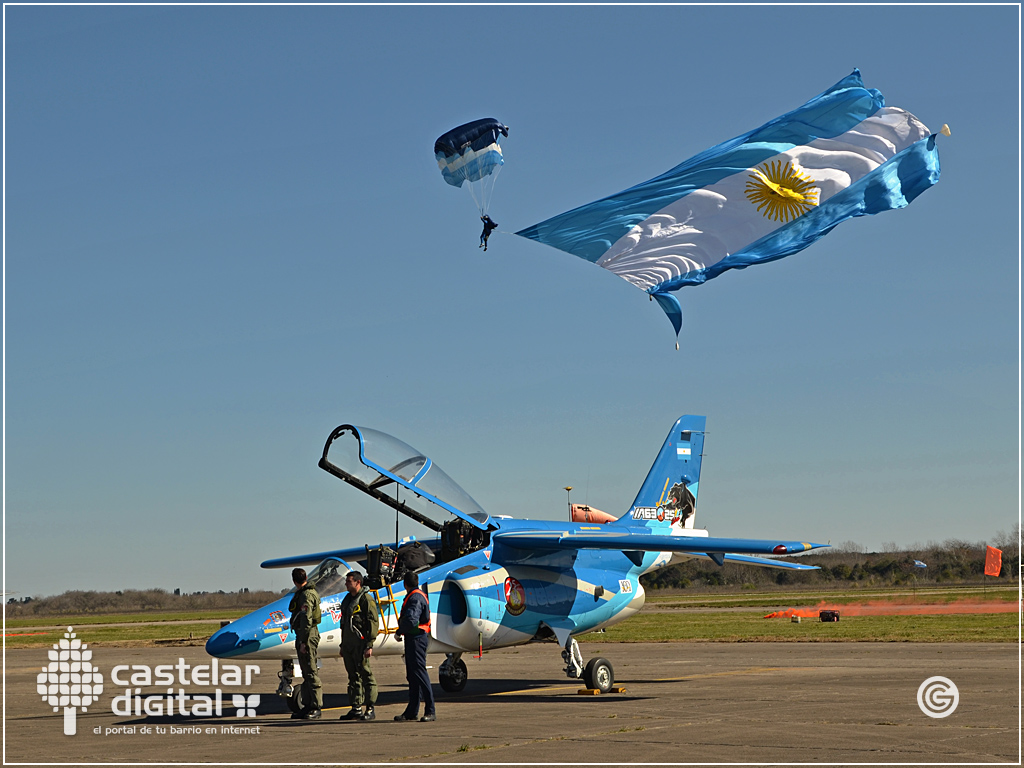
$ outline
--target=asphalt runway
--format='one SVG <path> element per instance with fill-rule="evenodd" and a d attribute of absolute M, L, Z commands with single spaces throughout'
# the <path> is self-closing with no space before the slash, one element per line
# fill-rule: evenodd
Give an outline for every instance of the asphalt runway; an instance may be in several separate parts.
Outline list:
<path fill-rule="evenodd" d="M 403 710 L 406 697 L 403 662 L 397 657 L 380 658 L 374 665 L 380 692 L 375 723 L 338 722 L 347 708 L 344 667 L 337 658 L 324 659 L 325 712 L 323 721 L 294 721 L 276 694 L 278 662 L 264 662 L 251 687 L 222 684 L 223 717 L 115 715 L 112 701 L 126 691 L 110 679 L 114 665 L 187 665 L 186 686 L 176 680 L 172 691 L 215 696 L 214 686 L 193 684 L 191 667 L 212 662 L 201 647 L 95 648 L 92 664 L 103 674 L 104 691 L 97 702 L 76 714 L 77 734 L 64 736 L 64 718 L 36 692 L 36 677 L 48 662 L 46 649 L 10 650 L 5 655 L 4 762 L 91 762 L 364 764 L 376 762 L 561 763 L 791 763 L 796 762 L 921 763 L 1020 762 L 1018 645 L 1014 644 L 811 643 L 679 643 L 589 644 L 582 646 L 585 660 L 600 655 L 610 660 L 625 694 L 578 695 L 581 684 L 563 677 L 559 646 L 539 644 L 488 652 L 479 660 L 465 656 L 471 679 L 462 694 L 444 694 L 436 684 L 438 720 L 433 723 L 397 723 L 391 719 Z M 959 703 L 952 715 L 939 719 L 926 716 L 917 703 L 918 687 L 936 674 L 952 679 L 959 691 Z M 251 716 L 239 717 L 231 695 L 260 696 Z M 167 684 L 140 688 L 162 704 Z"/>

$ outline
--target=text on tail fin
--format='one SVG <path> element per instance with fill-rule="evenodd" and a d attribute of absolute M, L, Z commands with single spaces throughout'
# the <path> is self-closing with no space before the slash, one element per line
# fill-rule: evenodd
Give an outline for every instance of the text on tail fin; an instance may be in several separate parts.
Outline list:
<path fill-rule="evenodd" d="M 678 419 L 670 431 L 629 512 L 620 519 L 623 523 L 648 526 L 677 525 L 687 528 L 693 528 L 705 434 L 706 417 L 687 415 Z"/>

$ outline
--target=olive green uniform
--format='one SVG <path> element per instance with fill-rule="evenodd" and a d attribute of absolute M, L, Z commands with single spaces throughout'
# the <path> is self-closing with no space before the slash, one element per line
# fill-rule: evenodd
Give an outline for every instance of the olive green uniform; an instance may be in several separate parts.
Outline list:
<path fill-rule="evenodd" d="M 349 703 L 352 708 L 359 708 L 365 705 L 374 707 L 377 697 L 377 687 L 370 665 L 370 659 L 365 656 L 365 651 L 373 646 L 378 633 L 379 613 L 377 602 L 369 589 L 364 586 L 355 595 L 349 594 L 343 599 L 341 606 L 341 627 L 342 635 L 341 652 L 348 676 L 348 687 Z"/>
<path fill-rule="evenodd" d="M 320 599 L 315 587 L 308 583 L 296 590 L 289 605 L 289 609 L 291 613 L 290 626 L 295 635 L 296 649 L 303 680 L 302 687 L 307 711 L 321 710 L 322 705 L 322 686 L 317 669 L 317 652 L 320 636 L 318 626 L 321 620 Z"/>

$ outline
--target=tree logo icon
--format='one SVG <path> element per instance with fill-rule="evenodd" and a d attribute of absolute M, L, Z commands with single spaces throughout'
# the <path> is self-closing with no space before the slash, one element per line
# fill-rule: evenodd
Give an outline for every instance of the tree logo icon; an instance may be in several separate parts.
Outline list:
<path fill-rule="evenodd" d="M 60 707 L 64 707 L 64 735 L 76 734 L 76 715 L 78 706 L 84 712 L 102 693 L 102 674 L 91 664 L 92 653 L 75 635 L 70 626 L 64 636 L 49 652 L 50 663 L 37 676 L 37 691 L 56 713 Z"/>

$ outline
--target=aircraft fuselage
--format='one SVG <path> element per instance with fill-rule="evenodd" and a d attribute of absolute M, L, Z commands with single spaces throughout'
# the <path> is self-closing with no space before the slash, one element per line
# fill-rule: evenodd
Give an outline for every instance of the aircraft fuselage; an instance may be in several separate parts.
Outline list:
<path fill-rule="evenodd" d="M 646 597 L 638 576 L 669 561 L 670 553 L 644 553 L 639 565 L 622 552 L 586 550 L 538 553 L 498 546 L 501 563 L 495 562 L 495 544 L 420 572 L 420 586 L 428 595 L 431 611 L 431 653 L 453 653 L 505 647 L 548 638 L 563 640 L 567 637 L 611 626 L 641 610 Z M 220 629 L 207 643 L 208 653 L 223 658 L 294 659 L 294 635 L 288 627 L 290 594 Z M 376 591 L 381 610 L 380 631 L 373 652 L 378 655 L 402 654 L 404 645 L 393 636 L 405 591 L 400 582 Z M 347 592 L 321 595 L 320 657 L 341 653 L 341 603 Z M 564 524 L 529 521 L 530 529 L 564 530 Z"/>

